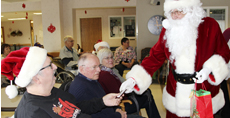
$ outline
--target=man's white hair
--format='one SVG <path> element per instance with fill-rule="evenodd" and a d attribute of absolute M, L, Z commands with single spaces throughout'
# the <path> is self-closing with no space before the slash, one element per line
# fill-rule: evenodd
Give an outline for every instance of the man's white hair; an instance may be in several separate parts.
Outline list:
<path fill-rule="evenodd" d="M 64 37 L 64 42 L 66 42 L 69 38 L 73 39 L 73 37 L 69 35 L 68 35 Z"/>

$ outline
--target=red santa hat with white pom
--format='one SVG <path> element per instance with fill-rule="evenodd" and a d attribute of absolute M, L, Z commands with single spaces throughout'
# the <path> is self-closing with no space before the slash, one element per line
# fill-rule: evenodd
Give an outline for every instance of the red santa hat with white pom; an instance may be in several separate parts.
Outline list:
<path fill-rule="evenodd" d="M 5 91 L 9 98 L 11 99 L 17 96 L 18 94 L 17 88 L 16 86 L 12 84 L 12 80 L 14 80 L 14 75 L 16 76 L 15 81 L 16 84 L 21 87 L 26 87 L 30 83 L 32 79 L 39 71 L 42 67 L 46 59 L 47 55 L 47 51 L 44 49 L 37 47 L 24 47 L 19 50 L 13 51 L 5 58 L 1 61 L 1 74 L 6 76 L 11 82 L 11 84 L 10 85 L 6 87 Z"/>

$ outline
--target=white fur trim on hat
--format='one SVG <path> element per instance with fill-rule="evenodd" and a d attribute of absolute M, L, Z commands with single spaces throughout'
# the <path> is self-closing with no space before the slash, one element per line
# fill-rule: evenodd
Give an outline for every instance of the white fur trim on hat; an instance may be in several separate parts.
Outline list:
<path fill-rule="evenodd" d="M 16 86 L 14 85 L 8 85 L 5 90 L 5 92 L 10 100 L 11 99 L 12 99 L 18 95 L 18 91 Z"/>
<path fill-rule="evenodd" d="M 146 91 L 151 84 L 152 82 L 152 78 L 143 67 L 137 64 L 135 65 L 134 65 L 130 71 L 126 74 L 126 79 L 129 78 L 134 78 L 136 82 L 139 89 L 139 90 L 138 92 L 135 88 L 134 91 L 134 92 L 140 95 L 141 94 Z"/>
<path fill-rule="evenodd" d="M 211 81 L 210 77 L 209 79 L 208 77 L 208 82 L 213 85 L 219 85 L 227 76 L 229 72 L 228 66 L 224 59 L 219 55 L 216 54 L 211 57 L 204 63 L 203 68 L 206 68 L 204 67 L 211 69 L 213 76 L 214 74 L 215 82 Z"/>
<path fill-rule="evenodd" d="M 110 47 L 108 43 L 103 41 L 101 42 L 100 42 L 94 45 L 94 47 L 97 53 L 99 47 L 101 46 L 106 47 L 109 49 Z"/>
<path fill-rule="evenodd" d="M 26 58 L 17 77 L 16 76 L 15 82 L 18 86 L 22 87 L 26 87 L 31 81 L 34 75 L 35 76 L 37 74 L 42 67 L 46 59 L 47 55 L 47 51 L 44 49 L 37 47 L 30 47 L 30 48 L 26 56 Z"/>
<path fill-rule="evenodd" d="M 181 8 L 185 8 L 195 6 L 200 6 L 201 4 L 200 0 L 165 0 L 164 5 L 164 11 L 167 12 L 168 12 L 174 9 Z"/>

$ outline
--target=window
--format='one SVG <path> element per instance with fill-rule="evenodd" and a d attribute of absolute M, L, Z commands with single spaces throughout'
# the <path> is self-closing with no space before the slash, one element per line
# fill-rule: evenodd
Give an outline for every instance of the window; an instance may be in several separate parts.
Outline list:
<path fill-rule="evenodd" d="M 110 25 L 109 24 L 110 28 L 110 38 L 115 38 L 130 37 L 135 37 L 135 16 L 119 16 L 115 17 L 109 17 Z"/>
<path fill-rule="evenodd" d="M 228 10 L 228 7 L 203 7 L 207 14 L 207 16 L 214 18 L 219 24 L 220 27 L 222 32 L 225 31 L 225 30 L 228 26 L 228 14 L 227 16 L 228 12 L 227 14 Z"/>

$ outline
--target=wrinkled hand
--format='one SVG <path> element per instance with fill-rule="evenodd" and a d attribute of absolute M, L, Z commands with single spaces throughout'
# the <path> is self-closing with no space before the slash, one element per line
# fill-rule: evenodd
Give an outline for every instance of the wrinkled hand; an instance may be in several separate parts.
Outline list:
<path fill-rule="evenodd" d="M 133 79 L 132 78 L 128 78 L 127 80 L 122 83 L 122 85 L 120 86 L 120 92 L 125 91 L 126 94 L 131 93 L 132 91 L 134 91 L 134 86 L 136 85 L 136 81 Z M 125 90 L 126 90 L 126 91 Z"/>
<path fill-rule="evenodd" d="M 202 83 L 206 80 L 208 79 L 209 75 L 211 72 L 211 70 L 207 68 L 203 68 L 203 69 L 198 72 L 197 72 L 196 76 L 198 80 L 197 79 L 197 83 Z M 194 83 L 196 81 L 195 77 L 194 79 L 193 77 Z"/>
<path fill-rule="evenodd" d="M 121 114 L 121 118 L 127 118 L 127 113 L 126 112 L 121 110 L 122 109 L 116 109 L 116 112 L 119 112 Z"/>
<path fill-rule="evenodd" d="M 119 95 L 119 93 L 111 93 L 106 95 L 102 98 L 103 100 L 103 101 L 106 106 L 118 106 L 121 101 L 122 97 L 118 98 L 115 97 Z"/>

